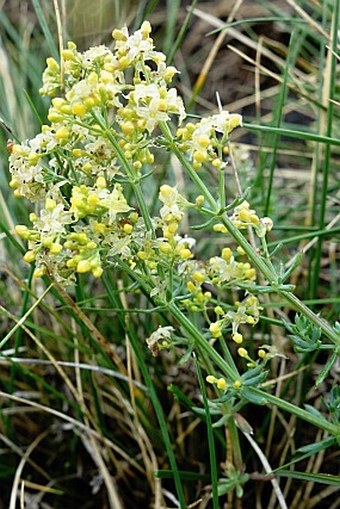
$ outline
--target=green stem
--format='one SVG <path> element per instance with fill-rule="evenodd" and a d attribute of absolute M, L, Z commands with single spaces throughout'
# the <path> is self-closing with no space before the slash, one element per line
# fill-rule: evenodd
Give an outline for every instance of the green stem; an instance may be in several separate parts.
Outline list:
<path fill-rule="evenodd" d="M 197 358 L 195 358 L 195 362 L 198 379 L 203 401 L 205 412 L 205 416 L 207 428 L 207 434 L 209 451 L 212 492 L 213 509 L 219 509 L 218 496 L 218 491 L 217 487 L 218 483 L 217 467 L 216 452 L 215 448 L 214 435 L 208 401 L 205 385 L 200 367 Z"/>
<path fill-rule="evenodd" d="M 339 336 L 331 326 L 308 308 L 292 293 L 279 289 L 278 276 L 268 265 L 264 259 L 260 256 L 247 240 L 241 232 L 233 223 L 225 212 L 221 213 L 215 199 L 198 174 L 193 169 L 190 163 L 183 154 L 176 146 L 171 132 L 168 126 L 163 122 L 161 128 L 163 133 L 171 147 L 171 149 L 188 172 L 189 175 L 198 187 L 203 195 L 204 195 L 212 210 L 221 220 L 226 227 L 233 238 L 243 249 L 249 259 L 257 269 L 266 279 L 276 293 L 286 298 L 286 300 L 293 304 L 295 309 L 307 317 L 313 323 L 322 330 L 325 336 L 330 339 L 333 343 L 338 344 L 340 340 Z"/>
<path fill-rule="evenodd" d="M 217 212 L 218 208 L 215 200 L 213 196 L 208 189 L 203 183 L 200 178 L 184 155 L 177 147 L 174 142 L 173 136 L 168 125 L 164 122 L 160 122 L 160 127 L 166 140 L 168 143 L 171 150 L 176 156 L 187 171 L 190 177 L 202 191 L 207 201 L 213 210 Z"/>
<path fill-rule="evenodd" d="M 235 422 L 234 415 L 231 415 L 227 422 L 227 426 L 229 433 L 232 448 L 233 456 L 233 463 L 236 470 L 240 472 L 242 471 L 243 463 L 242 454 L 240 444 L 238 429 Z"/>
<path fill-rule="evenodd" d="M 338 39 L 338 32 L 340 5 L 340 1 L 336 0 L 334 5 L 332 33 L 332 43 L 330 51 L 331 65 L 329 83 L 329 88 L 327 96 L 327 118 L 326 135 L 330 137 L 332 136 L 334 117 L 333 116 L 334 106 L 333 99 L 335 98 L 336 84 L 337 83 L 336 76 L 337 51 Z M 325 224 L 329 174 L 331 165 L 331 147 L 328 143 L 325 148 L 325 158 L 323 166 L 322 183 L 320 202 L 319 229 L 322 230 Z M 322 245 L 323 240 L 319 237 L 315 257 L 315 262 L 313 274 L 313 279 L 312 298 L 317 296 L 318 290 L 320 267 L 321 269 Z"/>
<path fill-rule="evenodd" d="M 168 311 L 180 324 L 187 333 L 196 343 L 202 353 L 206 355 L 218 366 L 222 373 L 232 381 L 239 380 L 240 376 L 234 365 L 228 365 L 226 361 L 216 351 L 202 334 L 190 321 L 174 302 L 164 304 L 164 309 Z M 285 401 L 260 389 L 248 387 L 248 390 L 272 403 L 278 407 L 312 424 L 333 434 L 338 433 L 338 428 L 333 424 L 292 404 Z M 295 307 L 299 307 L 300 311 L 305 314 L 311 319 L 315 317 L 318 319 L 318 324 L 322 323 L 328 330 L 329 326 L 324 324 L 323 320 L 318 317 L 291 293 L 282 291 Z M 120 262 L 120 266 L 130 275 L 132 279 L 137 280 L 148 295 L 150 291 L 150 286 L 146 284 L 145 279 L 137 275 L 125 262 Z"/>
<path fill-rule="evenodd" d="M 140 181 L 140 177 L 136 176 L 135 172 L 131 167 L 129 162 L 126 158 L 113 133 L 112 129 L 106 125 L 104 118 L 98 115 L 92 114 L 103 131 L 103 135 L 109 140 L 115 151 L 118 158 L 124 169 L 132 187 L 134 191 L 138 205 L 145 223 L 146 227 L 148 231 L 153 231 L 152 223 L 148 207 L 145 202 L 143 193 L 141 187 Z"/>
<path fill-rule="evenodd" d="M 173 303 L 168 303 L 168 310 L 174 318 L 176 318 L 183 328 L 188 334 L 196 343 L 201 351 L 214 361 L 216 365 L 220 368 L 222 372 L 226 374 L 230 379 L 232 381 L 238 380 L 240 376 L 238 372 L 234 366 L 229 366 L 220 354 L 211 346 L 209 342 L 201 333 L 190 321 L 178 307 Z"/>
<path fill-rule="evenodd" d="M 257 396 L 264 397 L 268 402 L 309 423 L 315 426 L 328 432 L 333 435 L 339 435 L 340 431 L 339 426 L 329 422 L 325 419 L 311 413 L 291 403 L 272 394 L 264 392 L 263 390 L 253 387 L 247 387 L 253 394 Z"/>
<path fill-rule="evenodd" d="M 225 207 L 226 205 L 226 200 L 225 177 L 225 173 L 224 169 L 220 170 L 219 171 L 219 199 L 221 208 Z"/>
<path fill-rule="evenodd" d="M 111 303 L 116 307 L 120 309 L 118 316 L 121 324 L 127 332 L 130 341 L 138 361 L 138 365 L 148 388 L 149 393 L 161 431 L 162 437 L 169 460 L 174 480 L 181 509 L 185 509 L 186 507 L 181 479 L 178 469 L 176 460 L 163 411 L 151 376 L 150 376 L 148 367 L 145 361 L 143 353 L 140 346 L 140 341 L 136 334 L 134 329 L 131 325 L 131 322 L 126 322 L 124 319 L 124 309 L 118 293 L 118 288 L 112 278 L 107 278 L 105 281 Z"/>
<path fill-rule="evenodd" d="M 278 128 L 270 126 L 250 124 L 248 123 L 243 123 L 243 127 L 249 130 L 254 131 L 267 132 L 272 135 L 276 134 L 293 138 L 311 141 L 333 145 L 340 146 L 340 138 L 334 138 L 304 131 L 299 131 L 288 128 Z"/>

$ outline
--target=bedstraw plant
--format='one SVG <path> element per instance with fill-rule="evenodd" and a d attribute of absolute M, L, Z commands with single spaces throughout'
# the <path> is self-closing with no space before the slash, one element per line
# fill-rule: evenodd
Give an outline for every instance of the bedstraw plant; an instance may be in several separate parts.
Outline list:
<path fill-rule="evenodd" d="M 113 30 L 114 49 L 101 45 L 80 53 L 71 41 L 62 52 L 60 62 L 48 57 L 40 93 L 51 98 L 47 122 L 33 139 L 10 145 L 10 186 L 18 199 L 23 199 L 32 206 L 28 224 L 18 224 L 14 230 L 27 246 L 23 260 L 33 266 L 33 279 L 42 278 L 65 297 L 88 285 L 96 288 L 102 279 L 115 316 L 113 331 L 121 330 L 134 351 L 152 402 L 168 457 L 170 470 L 155 473 L 159 478 L 170 476 L 174 479 L 179 506 L 183 509 L 193 501 L 187 500 L 183 486 L 185 474 L 179 470 L 161 405 L 152 384 L 145 348 L 161 363 L 162 355 L 169 356 L 184 370 L 186 363 L 194 363 L 202 398 L 190 407 L 194 414 L 201 415 L 208 429 L 210 492 L 213 509 L 220 507 L 219 498 L 227 494 L 230 504 L 233 496 L 242 497 L 249 477 L 245 468 L 241 434 L 255 447 L 251 427 L 241 415 L 246 404 L 278 408 L 309 423 L 326 434 L 332 446 L 340 436 L 333 399 L 323 413 L 300 407 L 272 393 L 266 381 L 272 362 L 279 362 L 286 352 L 278 334 L 271 343 L 254 342 L 255 331 L 272 295 L 277 295 L 296 312 L 295 324 L 286 324 L 297 353 L 330 350 L 330 356 L 316 383 L 322 383 L 335 363 L 340 349 L 339 328 L 328 323 L 299 300 L 288 280 L 294 264 L 285 273 L 277 262 L 278 251 L 271 252 L 267 240 L 273 225 L 271 217 L 262 217 L 247 199 L 247 189 L 241 189 L 233 151 L 239 150 L 229 142 L 233 131 L 242 125 L 242 116 L 220 109 L 216 114 L 202 118 L 188 117 L 182 98 L 171 83 L 178 70 L 167 64 L 165 54 L 155 50 L 149 22 L 145 21 L 132 35 L 126 27 Z M 154 176 L 165 160 L 169 168 L 179 165 L 191 189 L 187 193 L 177 185 L 175 176 L 168 172 L 158 189 L 154 188 Z M 142 338 L 137 321 L 126 317 L 142 303 L 147 310 L 144 317 L 153 323 L 153 332 Z M 225 430 L 227 453 L 224 468 L 218 465 L 215 440 L 221 440 L 220 428 Z M 201 254 L 199 240 L 203 234 L 212 238 L 208 257 Z M 277 480 L 271 477 L 280 507 L 287 507 Z M 169 390 L 181 401 L 186 401 L 186 395 L 173 385 Z M 157 210 L 151 205 L 154 192 L 159 197 Z M 226 168 L 232 168 L 235 182 L 226 177 Z M 265 459 L 260 453 L 266 473 L 270 475 Z M 114 343 L 107 350 L 115 353 Z M 290 473 L 282 469 L 282 477 Z"/>

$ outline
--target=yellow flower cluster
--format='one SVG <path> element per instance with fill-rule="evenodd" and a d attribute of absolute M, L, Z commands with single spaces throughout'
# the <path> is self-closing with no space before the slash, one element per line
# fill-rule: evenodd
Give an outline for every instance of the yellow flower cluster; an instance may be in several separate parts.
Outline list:
<path fill-rule="evenodd" d="M 203 312 L 209 327 L 209 335 L 218 339 L 230 328 L 233 341 L 239 345 L 244 341 L 239 326 L 257 324 L 261 307 L 256 297 L 249 295 L 231 310 L 223 306 L 223 296 L 231 289 L 255 284 L 256 272 L 248 261 L 239 258 L 245 254 L 240 248 L 223 247 L 219 254 L 202 261 L 195 255 L 195 239 L 181 233 L 182 222 L 189 208 L 204 211 L 205 196 L 200 195 L 191 204 L 175 187 L 163 182 L 158 195 L 160 206 L 158 215 L 149 217 L 148 200 L 141 201 L 142 181 L 153 171 L 161 148 L 166 146 L 171 151 L 165 123 L 175 122 L 176 135 L 172 141 L 197 171 L 206 163 L 218 170 L 224 170 L 223 157 L 231 131 L 242 124 L 242 116 L 223 111 L 194 123 L 183 124 L 186 114 L 183 101 L 175 89 L 169 86 L 177 71 L 173 66 L 167 66 L 163 54 L 154 50 L 150 23 L 144 22 L 139 30 L 131 35 L 126 27 L 113 32 L 114 50 L 101 45 L 80 53 L 72 41 L 62 53 L 62 66 L 50 57 L 43 78 L 41 94 L 51 97 L 48 122 L 35 137 L 22 144 L 14 144 L 10 158 L 11 185 L 16 196 L 28 199 L 36 208 L 30 216 L 31 226 L 18 225 L 15 232 L 29 244 L 24 260 L 35 265 L 35 276 L 50 275 L 64 285 L 75 284 L 77 274 L 90 274 L 98 279 L 106 267 L 123 261 L 150 284 L 150 296 L 162 304 L 176 298 L 180 305 L 193 312 Z M 253 227 L 260 237 L 273 226 L 269 218 L 260 219 L 246 200 L 234 209 L 230 218 L 238 229 Z M 167 328 L 162 328 L 148 338 L 148 347 L 154 353 L 166 347 L 170 332 Z M 226 389 L 226 381 L 209 377 L 209 381 L 222 390 Z M 227 230 L 223 224 L 215 224 L 214 231 L 223 233 Z M 247 359 L 247 351 L 240 345 L 239 355 Z M 211 314 L 214 309 L 216 320 L 211 322 Z"/>
<path fill-rule="evenodd" d="M 199 170 L 204 163 L 211 163 L 217 169 L 223 168 L 225 164 L 221 159 L 221 153 L 231 131 L 242 124 L 242 117 L 237 114 L 230 114 L 226 111 L 219 112 L 219 114 L 206 118 L 195 124 L 189 123 L 177 130 L 177 136 L 180 142 L 180 149 L 188 153 L 193 162 L 194 169 Z"/>
<path fill-rule="evenodd" d="M 16 232 L 30 244 L 24 260 L 36 264 L 35 275 L 51 274 L 65 284 L 74 282 L 74 272 L 82 273 L 90 272 L 98 278 L 102 272 L 102 260 L 120 254 L 132 264 L 134 255 L 139 260 L 148 259 L 151 269 L 155 268 L 159 255 L 185 260 L 193 256 L 188 246 L 174 239 L 179 222 L 183 215 L 182 204 L 169 204 L 166 186 L 160 192 L 165 200 L 161 220 L 165 232 L 161 246 L 148 246 L 145 224 L 128 204 L 122 182 L 126 177 L 126 167 L 122 161 L 122 155 L 136 174 L 154 163 L 154 156 L 151 151 L 155 141 L 151 134 L 160 122 L 168 121 L 175 114 L 179 124 L 185 116 L 184 104 L 174 88 L 168 86 L 178 70 L 166 66 L 164 54 L 154 50 L 150 23 L 144 22 L 139 30 L 130 35 L 126 27 L 113 32 L 115 47 L 113 51 L 102 45 L 80 53 L 72 41 L 61 53 L 62 66 L 52 58 L 48 58 L 40 93 L 53 98 L 48 115 L 49 125 L 44 125 L 38 135 L 22 144 L 14 144 L 10 157 L 11 186 L 15 195 L 36 203 L 36 214 L 31 215 L 32 227 L 19 226 Z M 109 123 L 107 129 L 98 123 L 97 116 L 103 116 Z M 114 137 L 116 144 L 111 144 Z"/>
<path fill-rule="evenodd" d="M 231 310 L 225 313 L 220 306 L 215 307 L 215 313 L 220 318 L 216 321 L 211 323 L 209 327 L 209 331 L 214 338 L 218 338 L 222 336 L 225 328 L 231 324 L 232 328 L 232 338 L 235 343 L 240 344 L 243 342 L 243 336 L 238 330 L 241 324 L 254 325 L 258 322 L 261 309 L 258 298 L 252 295 L 247 297 L 241 302 L 235 302 L 235 310 Z"/>

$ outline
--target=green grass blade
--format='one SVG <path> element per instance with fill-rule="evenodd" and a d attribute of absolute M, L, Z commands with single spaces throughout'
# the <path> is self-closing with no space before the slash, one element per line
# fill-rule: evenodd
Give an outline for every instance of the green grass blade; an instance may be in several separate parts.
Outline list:
<path fill-rule="evenodd" d="M 271 133 L 303 140 L 308 141 L 313 141 L 321 143 L 328 145 L 340 146 L 340 139 L 334 138 L 330 136 L 326 136 L 320 135 L 316 133 L 312 133 L 305 131 L 301 131 L 280 127 L 282 128 L 276 128 L 271 126 L 251 124 L 247 122 L 243 122 L 243 127 L 251 131 L 258 131 L 267 132 Z"/>
<path fill-rule="evenodd" d="M 163 45 L 163 52 L 167 55 L 170 51 L 174 44 L 176 37 L 175 33 L 177 20 L 178 11 L 181 3 L 180 0 L 167 0 L 167 11 L 165 31 L 165 35 Z"/>
<path fill-rule="evenodd" d="M 49 49 L 51 55 L 57 62 L 59 59 L 59 53 L 57 45 L 55 40 L 50 29 L 42 8 L 41 4 L 39 0 L 32 0 L 33 5 L 36 12 L 37 17 L 46 40 L 46 43 Z"/>
<path fill-rule="evenodd" d="M 301 472 L 286 470 L 277 470 L 276 473 L 278 476 L 283 477 L 306 481 L 331 485 L 338 486 L 340 489 L 340 480 L 339 476 L 332 475 L 330 474 Z"/>
<path fill-rule="evenodd" d="M 176 54 L 178 50 L 178 49 L 183 41 L 195 8 L 198 1 L 199 0 L 193 0 L 193 1 L 188 12 L 179 32 L 177 37 L 169 51 L 167 61 L 170 65 L 172 63 Z"/>
<path fill-rule="evenodd" d="M 207 430 L 207 434 L 209 451 L 210 463 L 211 480 L 212 490 L 212 495 L 213 509 L 219 509 L 218 494 L 218 482 L 217 463 L 215 446 L 214 435 L 208 401 L 205 385 L 200 367 L 196 355 L 195 358 L 195 365 L 197 373 L 200 388 L 202 395 L 203 403 L 205 411 Z"/>
<path fill-rule="evenodd" d="M 331 64 L 329 82 L 327 118 L 326 123 L 326 134 L 329 138 L 332 136 L 334 120 L 333 114 L 334 110 L 334 105 L 333 101 L 335 97 L 337 83 L 336 76 L 337 53 L 338 45 L 338 35 L 340 4 L 340 0 L 335 0 L 333 15 L 332 32 L 331 57 Z M 321 229 L 325 226 L 327 199 L 329 176 L 331 165 L 331 145 L 327 144 L 325 148 L 325 154 L 323 168 L 322 183 L 320 199 L 319 228 Z M 322 239 L 319 239 L 316 250 L 312 284 L 312 298 L 317 296 L 322 252 Z"/>
<path fill-rule="evenodd" d="M 273 123 L 274 127 L 280 128 L 283 115 L 283 109 L 288 93 L 287 83 L 290 68 L 293 66 L 296 59 L 297 48 L 296 41 L 296 34 L 293 32 L 290 39 L 289 46 L 289 50 L 286 61 L 283 75 L 283 79 L 275 108 L 274 109 L 274 116 Z M 268 217 L 270 206 L 271 198 L 275 167 L 277 162 L 277 155 L 279 144 L 279 135 L 275 134 L 273 138 L 272 155 L 269 170 L 269 174 L 267 188 L 267 193 L 265 202 L 264 215 Z"/>
<path fill-rule="evenodd" d="M 125 322 L 124 325 L 133 349 L 137 358 L 139 367 L 149 392 L 150 398 L 152 402 L 159 425 L 165 447 L 173 474 L 177 494 L 181 509 L 185 509 L 186 507 L 181 479 L 177 465 L 176 458 L 172 446 L 162 406 L 159 400 L 155 386 L 144 358 L 144 356 L 140 346 L 140 339 L 133 329 L 131 324 L 127 325 Z M 113 278 L 106 276 L 106 288 L 109 290 L 108 295 L 114 307 L 118 307 L 123 308 Z M 122 314 L 117 315 L 121 316 L 119 320 L 123 320 Z"/>

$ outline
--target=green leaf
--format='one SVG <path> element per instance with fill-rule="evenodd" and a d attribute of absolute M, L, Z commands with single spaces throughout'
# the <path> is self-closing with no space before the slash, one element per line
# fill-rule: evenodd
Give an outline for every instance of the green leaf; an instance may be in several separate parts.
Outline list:
<path fill-rule="evenodd" d="M 299 453 L 310 453 L 310 455 L 316 454 L 317 453 L 333 445 L 336 441 L 334 437 L 329 437 L 317 443 L 313 443 L 303 446 L 296 451 Z"/>
<path fill-rule="evenodd" d="M 268 371 L 264 369 L 263 365 L 258 365 L 253 368 L 248 369 L 242 376 L 241 378 L 244 386 L 251 386 L 255 387 L 261 383 L 266 379 L 268 372 Z"/>
<path fill-rule="evenodd" d="M 201 474 L 196 472 L 190 471 L 188 471 L 178 470 L 178 473 L 181 479 L 187 481 L 194 481 L 199 480 L 206 481 L 210 480 L 210 476 L 206 474 Z M 171 470 L 166 470 L 160 469 L 162 470 L 155 470 L 153 475 L 157 478 L 162 479 L 173 479 L 174 475 L 173 471 Z"/>
<path fill-rule="evenodd" d="M 340 487 L 340 481 L 339 476 L 332 475 L 330 474 L 301 472 L 294 471 L 288 470 L 277 470 L 276 473 L 278 476 L 283 477 L 291 478 L 305 481 L 309 481 L 323 484 L 334 485 Z"/>
<path fill-rule="evenodd" d="M 284 323 L 289 332 L 291 332 L 290 336 L 289 336 L 294 346 L 295 351 L 299 353 L 303 353 L 310 352 L 317 350 L 321 344 L 320 338 L 321 336 L 321 329 L 313 324 L 303 315 L 296 315 L 295 320 L 295 324 Z"/>
<path fill-rule="evenodd" d="M 263 405 L 267 404 L 267 400 L 264 396 L 256 394 L 255 394 L 250 390 L 245 387 L 240 389 L 240 395 L 245 399 L 252 403 L 259 405 Z"/>
<path fill-rule="evenodd" d="M 329 412 L 334 423 L 338 424 L 340 420 L 340 384 L 333 386 L 330 392 L 328 397 L 324 402 Z"/>
<path fill-rule="evenodd" d="M 329 373 L 333 366 L 337 360 L 338 356 L 338 353 L 335 349 L 329 357 L 325 365 L 322 369 L 316 380 L 315 385 L 318 387 L 325 379 Z"/>

